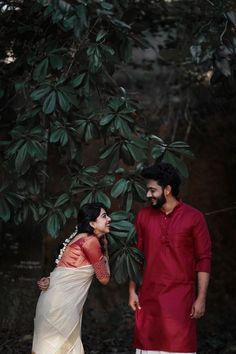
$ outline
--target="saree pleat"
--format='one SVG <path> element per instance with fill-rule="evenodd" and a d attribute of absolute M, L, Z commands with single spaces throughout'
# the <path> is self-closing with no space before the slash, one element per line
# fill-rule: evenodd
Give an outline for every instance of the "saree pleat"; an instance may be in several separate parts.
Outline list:
<path fill-rule="evenodd" d="M 83 308 L 93 276 L 94 272 L 92 265 L 88 265 L 78 268 L 71 268 L 57 267 L 50 275 L 50 286 L 47 290 L 41 292 L 37 305 L 34 323 L 34 332 L 32 353 L 37 354 L 85 354 L 81 340 L 81 325 Z"/>

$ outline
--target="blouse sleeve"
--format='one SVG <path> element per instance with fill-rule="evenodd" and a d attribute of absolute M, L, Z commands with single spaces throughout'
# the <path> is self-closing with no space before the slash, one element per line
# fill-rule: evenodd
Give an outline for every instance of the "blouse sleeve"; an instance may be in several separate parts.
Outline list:
<path fill-rule="evenodd" d="M 102 253 L 100 244 L 97 238 L 92 236 L 83 244 L 82 248 L 85 255 L 90 264 L 92 265 L 95 271 L 96 276 L 98 280 L 105 278 L 109 278 L 110 277 L 110 273 L 109 266 L 107 259 Z"/>
<path fill-rule="evenodd" d="M 196 220 L 193 231 L 194 243 L 195 254 L 196 266 L 196 271 L 199 272 L 205 272 L 209 273 L 211 269 L 211 242 L 209 233 L 207 225 L 204 217 L 202 213 L 198 213 L 200 214 L 196 217 Z"/>

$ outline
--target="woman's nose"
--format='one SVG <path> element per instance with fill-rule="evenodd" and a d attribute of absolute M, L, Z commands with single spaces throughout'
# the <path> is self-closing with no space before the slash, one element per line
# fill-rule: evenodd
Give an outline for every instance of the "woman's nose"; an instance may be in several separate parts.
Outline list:
<path fill-rule="evenodd" d="M 152 196 L 151 192 L 148 190 L 146 194 L 146 195 L 148 198 Z"/>

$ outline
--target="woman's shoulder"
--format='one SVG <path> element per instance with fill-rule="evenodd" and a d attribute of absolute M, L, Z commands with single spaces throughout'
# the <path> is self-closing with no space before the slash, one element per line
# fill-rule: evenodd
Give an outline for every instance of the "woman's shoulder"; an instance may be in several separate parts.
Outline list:
<path fill-rule="evenodd" d="M 73 243 L 75 244 L 85 248 L 89 247 L 100 247 L 100 245 L 99 241 L 96 236 L 92 235 L 88 235 L 80 238 L 76 241 Z"/>

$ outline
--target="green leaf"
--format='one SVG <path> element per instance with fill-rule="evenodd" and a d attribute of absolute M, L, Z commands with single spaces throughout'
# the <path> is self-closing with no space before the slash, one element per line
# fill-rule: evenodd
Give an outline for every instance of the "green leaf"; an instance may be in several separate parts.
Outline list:
<path fill-rule="evenodd" d="M 57 236 L 59 232 L 61 227 L 60 222 L 60 216 L 59 218 L 58 214 L 54 213 L 49 216 L 47 220 L 47 230 L 52 237 L 56 237 Z"/>
<path fill-rule="evenodd" d="M 10 219 L 11 214 L 10 209 L 7 203 L 4 199 L 5 198 L 0 198 L 0 218 L 5 222 L 9 221 Z"/>
<path fill-rule="evenodd" d="M 127 256 L 125 253 L 123 253 L 119 255 L 115 261 L 115 265 L 114 267 L 113 274 L 115 279 L 118 284 L 121 284 L 126 282 L 128 278 L 128 273 L 126 260 Z"/>
<path fill-rule="evenodd" d="M 118 144 L 116 143 L 110 146 L 106 146 L 105 148 L 103 148 L 99 157 L 101 159 L 105 159 L 114 152 L 114 151 L 118 146 Z"/>
<path fill-rule="evenodd" d="M 43 81 L 45 78 L 47 74 L 48 66 L 49 62 L 48 58 L 45 58 L 38 64 L 34 70 L 33 75 L 33 79 L 36 81 Z"/>
<path fill-rule="evenodd" d="M 133 194 L 134 193 L 130 192 L 127 194 L 126 203 L 126 208 L 127 212 L 131 210 L 132 205 L 133 201 Z"/>
<path fill-rule="evenodd" d="M 50 54 L 49 56 L 50 64 L 54 70 L 55 69 L 60 70 L 63 66 L 63 59 L 58 55 L 54 54 Z"/>
<path fill-rule="evenodd" d="M 115 54 L 115 50 L 111 47 L 106 45 L 102 45 L 102 49 L 109 54 L 113 56 Z"/>
<path fill-rule="evenodd" d="M 127 189 L 127 181 L 123 178 L 122 178 L 116 182 L 111 191 L 111 196 L 114 198 L 116 198 L 125 193 Z"/>
<path fill-rule="evenodd" d="M 23 165 L 25 161 L 28 157 L 28 148 L 27 141 L 26 143 L 22 145 L 20 149 L 18 150 L 15 161 L 15 167 L 18 172 L 20 172 L 22 169 Z"/>
<path fill-rule="evenodd" d="M 127 144 L 127 148 L 132 156 L 133 158 L 136 162 L 143 161 L 146 159 L 146 155 L 144 151 L 137 147 L 133 144 Z"/>
<path fill-rule="evenodd" d="M 103 30 L 100 30 L 97 35 L 96 38 L 96 42 L 98 42 L 102 40 L 107 34 L 107 32 Z"/>
<path fill-rule="evenodd" d="M 99 191 L 95 193 L 95 202 L 99 202 L 103 204 L 109 209 L 111 206 L 111 202 L 109 198 L 104 192 L 100 191 Z"/>
<path fill-rule="evenodd" d="M 89 173 L 98 173 L 99 169 L 98 166 L 89 166 L 85 168 L 84 167 L 84 172 Z"/>
<path fill-rule="evenodd" d="M 134 164 L 134 160 L 132 156 L 132 155 L 127 147 L 127 144 L 125 143 L 123 144 L 122 145 L 120 150 L 121 158 L 123 159 L 124 163 L 126 163 L 128 165 L 132 165 Z"/>
<path fill-rule="evenodd" d="M 64 214 L 68 219 L 72 217 L 76 217 L 77 215 L 77 209 L 74 207 L 71 206 L 67 208 L 66 209 L 64 213 Z"/>
<path fill-rule="evenodd" d="M 112 21 L 111 19 L 111 23 L 112 23 L 117 27 L 118 27 L 122 29 L 131 29 L 131 26 L 124 22 L 117 19 L 113 19 Z"/>
<path fill-rule="evenodd" d="M 167 148 L 161 145 L 157 145 L 153 147 L 151 153 L 152 157 L 154 158 L 152 159 L 157 159 L 161 157 L 164 153 L 166 149 Z"/>
<path fill-rule="evenodd" d="M 169 146 L 168 150 L 172 151 L 176 151 L 175 152 L 180 154 L 181 155 L 191 159 L 194 159 L 195 156 L 194 155 L 190 150 L 182 148 L 170 148 Z"/>
<path fill-rule="evenodd" d="M 55 130 L 53 129 L 50 136 L 50 142 L 54 143 L 59 142 L 60 142 L 62 146 L 65 146 L 68 142 L 68 134 L 65 128 L 63 127 L 59 128 L 55 128 Z"/>
<path fill-rule="evenodd" d="M 163 143 L 165 142 L 159 137 L 155 135 L 151 135 L 148 137 L 152 140 L 159 141 L 157 142 L 163 145 L 167 145 Z"/>
<path fill-rule="evenodd" d="M 186 164 L 182 160 L 177 157 L 172 153 L 168 151 L 165 152 L 165 153 L 162 161 L 165 162 L 172 164 L 175 168 L 177 168 L 182 175 L 183 176 L 187 178 L 188 176 L 188 170 Z"/>
<path fill-rule="evenodd" d="M 75 88 L 79 87 L 82 83 L 86 75 L 86 73 L 81 73 L 83 74 L 80 74 L 74 78 L 71 82 L 72 86 Z"/>
<path fill-rule="evenodd" d="M 84 204 L 93 202 L 93 193 L 91 192 L 89 193 L 88 193 L 84 199 L 83 198 L 80 204 L 80 206 L 81 208 Z"/>
<path fill-rule="evenodd" d="M 146 199 L 146 190 L 142 185 L 137 182 L 133 182 L 133 186 L 138 196 L 141 200 L 141 201 L 145 201 Z"/>
<path fill-rule="evenodd" d="M 130 257 L 127 257 L 127 266 L 129 277 L 131 280 L 135 281 L 136 284 L 140 286 L 141 284 L 141 280 L 140 265 L 135 261 L 136 260 Z"/>
<path fill-rule="evenodd" d="M 128 213 L 125 211 L 119 211 L 117 212 L 113 212 L 111 215 L 112 222 L 123 220 L 129 219 L 128 218 Z"/>
<path fill-rule="evenodd" d="M 129 221 L 125 220 L 121 220 L 119 221 L 115 221 L 113 222 L 112 220 L 111 227 L 113 231 L 113 229 L 125 232 L 129 231 L 129 230 L 132 225 Z"/>
<path fill-rule="evenodd" d="M 181 148 L 189 148 L 190 146 L 186 143 L 183 141 L 176 141 L 172 143 L 168 146 L 170 147 Z"/>
<path fill-rule="evenodd" d="M 108 124 L 113 120 L 114 116 L 113 114 L 109 114 L 101 118 L 101 120 L 99 122 L 100 125 L 103 126 L 107 125 Z"/>
<path fill-rule="evenodd" d="M 52 91 L 47 97 L 44 102 L 43 105 L 43 112 L 46 114 L 50 114 L 54 112 L 56 107 L 56 92 L 54 91 Z"/>
<path fill-rule="evenodd" d="M 62 109 L 64 112 L 68 112 L 71 106 L 70 102 L 67 99 L 63 93 L 62 91 L 61 93 L 59 89 L 57 92 L 57 93 L 59 104 Z"/>
<path fill-rule="evenodd" d="M 39 100 L 50 92 L 53 89 L 49 86 L 42 86 L 42 87 L 37 89 L 32 92 L 30 96 L 31 96 L 32 99 L 36 101 Z"/>
<path fill-rule="evenodd" d="M 69 195 L 65 193 L 63 193 L 63 194 L 59 196 L 54 205 L 55 209 L 56 208 L 63 205 L 63 204 L 67 203 L 70 199 Z"/>

